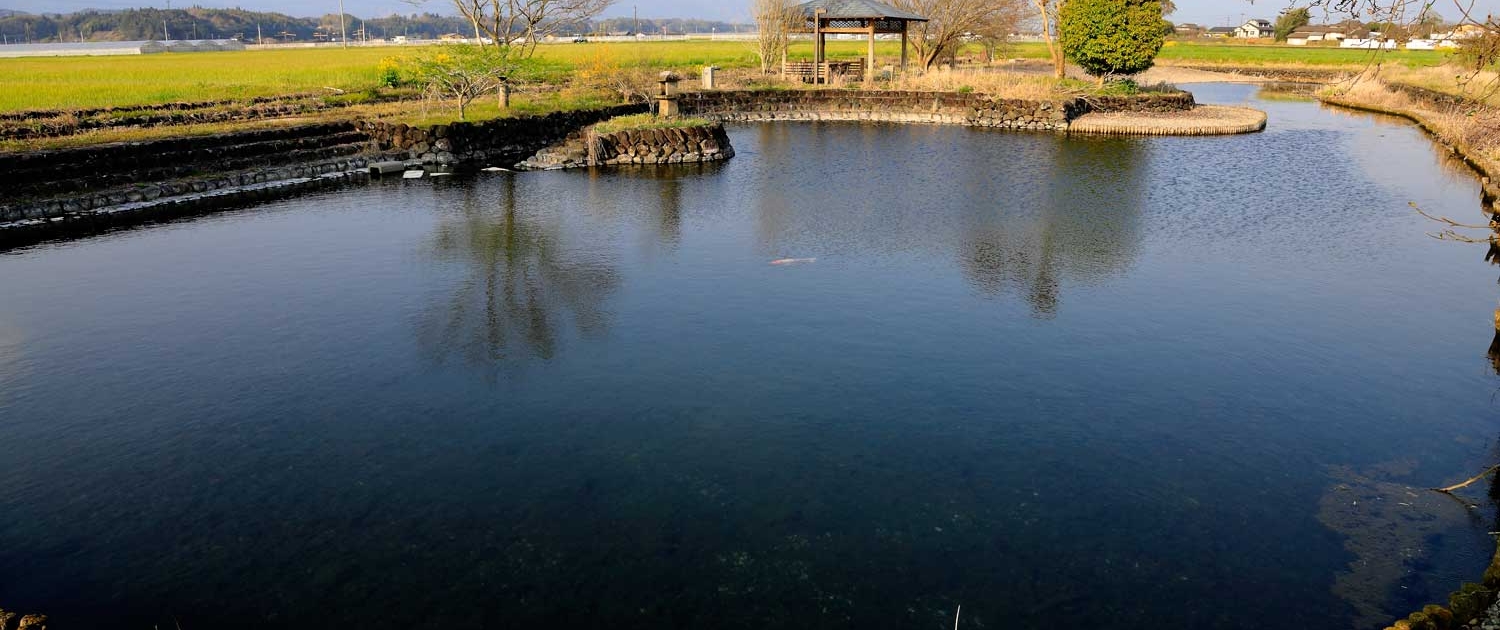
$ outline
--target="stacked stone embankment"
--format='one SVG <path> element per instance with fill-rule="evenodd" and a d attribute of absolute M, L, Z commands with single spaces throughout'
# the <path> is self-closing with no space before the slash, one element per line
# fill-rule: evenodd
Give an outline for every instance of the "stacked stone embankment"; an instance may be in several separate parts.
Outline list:
<path fill-rule="evenodd" d="M 371 143 L 352 123 L 294 125 L 277 129 L 0 155 L 0 248 L 61 234 L 88 233 L 123 224 L 195 213 L 331 185 L 346 182 L 365 167 Z"/>
<path fill-rule="evenodd" d="M 289 117 L 341 108 L 347 105 L 322 95 L 288 95 L 276 97 L 259 97 L 246 100 L 215 101 L 71 110 L 32 111 L 0 113 L 0 140 L 27 140 L 66 136 L 84 132 L 106 129 L 155 127 L 196 124 L 229 123 Z M 391 98 L 382 98 L 374 102 L 396 100 Z"/>
<path fill-rule="evenodd" d="M 0 203 L 62 195 L 74 195 L 117 187 L 187 178 L 209 174 L 235 172 L 280 165 L 328 161 L 359 155 L 369 150 L 368 138 L 350 122 L 292 126 L 274 129 L 139 142 L 115 143 L 78 148 L 20 153 L 0 154 Z"/>
<path fill-rule="evenodd" d="M 722 161 L 733 157 L 734 153 L 727 132 L 721 123 L 703 126 L 632 130 L 627 130 L 611 133 L 590 135 L 588 157 L 590 163 L 598 165 L 662 165 Z"/>
<path fill-rule="evenodd" d="M 476 123 L 457 123 L 416 128 L 405 124 L 374 121 L 359 122 L 359 129 L 373 141 L 377 151 L 387 156 L 415 160 L 428 164 L 458 165 L 463 164 L 487 164 L 514 165 L 543 149 L 562 141 L 582 128 L 615 117 L 649 112 L 649 105 L 640 103 L 590 110 L 562 112 L 539 116 L 508 118 Z"/>
<path fill-rule="evenodd" d="M 976 93 L 896 91 L 829 90 L 758 90 L 690 93 L 683 96 L 680 102 L 685 115 L 740 122 L 773 121 L 865 121 L 907 123 L 947 124 L 1010 129 L 1067 131 L 1072 120 L 1094 111 L 1178 112 L 1191 110 L 1195 105 L 1192 95 L 1185 92 L 1168 92 L 1116 97 L 1066 97 L 1050 100 L 999 99 Z"/>
<path fill-rule="evenodd" d="M 47 617 L 43 615 L 15 613 L 0 609 L 0 630 L 48 630 Z"/>

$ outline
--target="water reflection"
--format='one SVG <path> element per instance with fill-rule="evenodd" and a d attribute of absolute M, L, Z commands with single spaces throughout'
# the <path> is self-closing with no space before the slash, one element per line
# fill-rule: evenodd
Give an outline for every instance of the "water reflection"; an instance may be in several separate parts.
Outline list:
<path fill-rule="evenodd" d="M 421 345 L 437 358 L 458 357 L 472 363 L 485 364 L 528 355 L 546 359 L 552 358 L 569 323 L 585 336 L 603 334 L 609 321 L 603 303 L 620 283 L 619 273 L 599 255 L 579 255 L 564 248 L 556 218 L 532 205 L 519 208 L 516 177 L 509 175 L 498 178 L 498 194 L 490 198 L 491 187 L 466 186 L 457 217 L 446 217 L 435 229 L 430 248 L 438 259 L 463 265 L 467 273 L 445 300 L 434 305 L 424 316 L 419 334 Z"/>
<path fill-rule="evenodd" d="M 13 326 L 4 322 L 0 322 L 0 402 L 4 402 L 9 396 L 13 395 L 12 387 L 3 386 L 20 376 L 23 346 L 20 330 Z"/>
<path fill-rule="evenodd" d="M 1066 275 L 1083 282 L 1100 281 L 1129 267 L 1136 254 L 1140 241 L 1139 228 L 1149 156 L 1139 141 L 1131 139 L 1078 139 L 1041 145 L 1050 153 L 1034 164 L 1045 165 L 1045 183 L 1034 196 L 1024 194 L 996 204 L 992 210 L 973 213 L 959 249 L 961 267 L 971 284 L 983 294 L 993 296 L 1013 294 L 1024 296 L 1036 318 L 1049 319 L 1057 314 L 1061 293 L 1061 279 Z"/>

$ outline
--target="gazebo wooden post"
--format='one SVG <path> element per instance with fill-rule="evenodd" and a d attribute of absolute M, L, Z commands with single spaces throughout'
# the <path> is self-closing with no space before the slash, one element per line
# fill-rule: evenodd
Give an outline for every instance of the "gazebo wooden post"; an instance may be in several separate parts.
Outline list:
<path fill-rule="evenodd" d="M 900 67 L 903 74 L 907 70 L 908 62 L 908 38 L 909 22 L 904 20 L 902 21 L 901 44 L 901 63 Z"/>
<path fill-rule="evenodd" d="M 869 32 L 868 51 L 865 70 L 865 80 L 867 84 L 872 83 L 875 75 L 874 71 L 876 48 L 876 30 L 877 20 L 873 19 L 868 20 L 869 26 Z"/>
<path fill-rule="evenodd" d="M 820 84 L 824 82 L 825 68 L 826 61 L 825 57 L 826 51 L 825 33 L 823 31 L 823 17 L 827 9 L 819 7 L 814 12 L 814 31 L 815 49 L 814 72 L 814 84 Z"/>

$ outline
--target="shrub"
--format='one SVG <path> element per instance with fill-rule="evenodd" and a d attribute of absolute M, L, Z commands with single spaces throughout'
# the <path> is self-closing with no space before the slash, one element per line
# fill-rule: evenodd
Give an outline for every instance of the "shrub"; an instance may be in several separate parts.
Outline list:
<path fill-rule="evenodd" d="M 1165 40 L 1161 26 L 1162 6 L 1157 0 L 1068 0 L 1060 10 L 1058 18 L 1059 41 L 1066 56 L 1092 75 L 1098 77 L 1101 84 L 1108 75 L 1133 75 L 1151 68 Z"/>
<path fill-rule="evenodd" d="M 378 69 L 380 80 L 380 85 L 384 87 L 394 88 L 398 87 L 402 84 L 401 67 L 399 60 L 393 57 L 386 57 L 379 62 Z"/>

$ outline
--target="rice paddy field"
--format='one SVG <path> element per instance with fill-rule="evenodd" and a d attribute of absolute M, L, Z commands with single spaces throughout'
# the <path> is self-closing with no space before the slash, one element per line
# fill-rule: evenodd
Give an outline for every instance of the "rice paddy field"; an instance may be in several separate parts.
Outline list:
<path fill-rule="evenodd" d="M 130 106 L 185 101 L 222 100 L 336 90 L 361 90 L 377 86 L 381 61 L 413 54 L 414 47 L 358 47 L 354 48 L 287 49 L 172 55 L 0 59 L 0 109 L 10 111 Z M 578 67 L 601 65 L 688 70 L 710 64 L 726 68 L 748 68 L 757 64 L 750 41 L 678 41 L 668 42 L 561 44 L 540 47 L 538 54 L 539 70 L 544 78 L 563 77 Z M 1446 53 L 1431 51 L 1370 51 L 1347 49 L 1234 44 L 1170 42 L 1159 57 L 1164 64 L 1239 66 L 1360 66 L 1377 59 L 1413 67 L 1439 65 Z M 1041 43 L 1017 43 L 1001 52 L 1011 58 L 1046 58 L 1046 49 Z M 833 58 L 852 58 L 864 54 L 864 41 L 835 41 L 828 44 Z M 900 54 L 895 42 L 879 42 L 877 53 L 893 59 Z M 800 42 L 791 53 L 794 58 L 811 58 L 811 42 Z"/>

